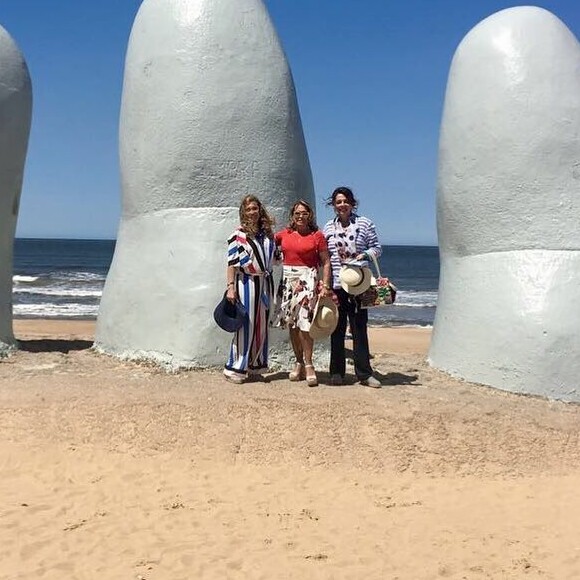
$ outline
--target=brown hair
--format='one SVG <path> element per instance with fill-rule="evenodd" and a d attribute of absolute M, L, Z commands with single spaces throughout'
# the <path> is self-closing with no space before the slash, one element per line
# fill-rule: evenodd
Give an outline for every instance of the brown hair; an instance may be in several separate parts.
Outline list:
<path fill-rule="evenodd" d="M 270 216 L 257 196 L 249 194 L 242 199 L 239 209 L 239 217 L 242 230 L 251 237 L 256 237 L 259 233 L 263 233 L 267 238 L 273 238 L 274 234 L 273 229 L 275 221 L 273 217 Z M 251 223 L 248 219 L 246 213 L 246 206 L 253 202 L 259 206 L 259 217 L 257 223 Z"/>
<path fill-rule="evenodd" d="M 295 230 L 296 228 L 293 217 L 294 212 L 298 206 L 304 206 L 307 210 L 309 214 L 308 219 L 308 225 L 311 231 L 316 231 L 319 229 L 315 219 L 314 211 L 313 210 L 309 203 L 303 200 L 298 200 L 292 207 L 289 214 L 289 222 L 287 228 L 290 230 Z"/>

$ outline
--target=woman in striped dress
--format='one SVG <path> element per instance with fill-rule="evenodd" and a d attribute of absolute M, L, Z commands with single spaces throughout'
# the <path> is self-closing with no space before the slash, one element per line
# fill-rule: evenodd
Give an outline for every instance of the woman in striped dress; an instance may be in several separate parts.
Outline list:
<path fill-rule="evenodd" d="M 228 239 L 227 267 L 226 271 L 227 283 L 227 299 L 233 302 L 239 300 L 249 314 L 244 324 L 234 335 L 224 373 L 226 379 L 237 384 L 243 383 L 248 374 L 261 374 L 268 369 L 268 327 L 270 308 L 273 296 L 273 283 L 271 275 L 276 249 L 273 230 L 274 221 L 256 196 L 247 194 L 242 200 L 239 211 L 240 225 Z"/>

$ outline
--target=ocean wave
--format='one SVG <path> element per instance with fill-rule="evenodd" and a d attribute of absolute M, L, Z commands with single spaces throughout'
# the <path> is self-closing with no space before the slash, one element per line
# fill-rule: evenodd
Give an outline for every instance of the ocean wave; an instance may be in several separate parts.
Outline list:
<path fill-rule="evenodd" d="M 43 303 L 39 304 L 14 304 L 13 309 L 13 313 L 16 318 L 20 317 L 25 318 L 96 318 L 98 311 L 98 305 L 82 304 L 66 304 Z"/>
<path fill-rule="evenodd" d="M 395 306 L 401 306 L 413 308 L 433 308 L 437 306 L 438 291 L 398 291 Z"/>
<path fill-rule="evenodd" d="M 369 309 L 369 323 L 374 325 L 387 326 L 415 325 L 425 327 L 433 324 L 436 308 L 419 308 L 415 306 L 407 306 L 401 305 L 399 306 L 377 307 Z"/>
<path fill-rule="evenodd" d="M 61 288 L 31 287 L 26 287 L 22 288 L 14 288 L 14 294 L 23 294 L 60 297 L 98 298 L 102 298 L 102 289 L 71 289 Z"/>
<path fill-rule="evenodd" d="M 14 283 L 34 283 L 40 280 L 43 284 L 48 284 L 57 282 L 84 283 L 90 282 L 103 284 L 106 279 L 106 275 L 102 273 L 83 271 L 75 271 L 56 270 L 52 271 L 42 272 L 31 274 L 17 274 L 12 277 Z"/>
<path fill-rule="evenodd" d="M 77 282 L 85 282 L 89 281 L 92 282 L 96 281 L 105 283 L 106 275 L 100 273 L 90 272 L 80 271 L 82 272 L 66 271 L 64 272 L 60 271 L 58 272 L 54 272 L 50 274 L 51 278 L 63 279 L 68 281 Z"/>
<path fill-rule="evenodd" d="M 431 302 L 425 303 L 417 303 L 407 302 L 403 300 L 399 301 L 398 297 L 397 300 L 393 307 L 418 308 L 436 308 L 437 304 L 436 302 L 430 303 Z"/>
<path fill-rule="evenodd" d="M 377 324 L 379 323 L 369 321 L 368 327 L 370 328 L 409 328 L 428 329 L 432 329 L 434 325 L 427 323 L 423 324 L 417 323 L 410 323 L 390 321 L 389 323 Z"/>
<path fill-rule="evenodd" d="M 23 283 L 32 283 L 38 280 L 39 276 L 37 276 L 15 275 L 14 275 L 12 279 L 13 280 L 13 284 L 17 285 Z"/>

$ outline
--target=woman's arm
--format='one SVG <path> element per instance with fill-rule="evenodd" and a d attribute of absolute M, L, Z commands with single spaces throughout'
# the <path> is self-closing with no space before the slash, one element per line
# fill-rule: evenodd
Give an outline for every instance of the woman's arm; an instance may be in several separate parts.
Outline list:
<path fill-rule="evenodd" d="M 237 292 L 235 280 L 236 278 L 236 266 L 228 265 L 226 269 L 227 291 L 226 295 L 227 299 L 231 302 L 235 302 L 237 298 Z"/>
<path fill-rule="evenodd" d="M 239 268 L 240 256 L 240 248 L 237 240 L 239 231 L 237 230 L 228 238 L 227 264 L 226 271 L 226 296 L 229 301 L 233 303 L 237 300 L 236 277 L 236 272 Z"/>
<path fill-rule="evenodd" d="M 275 246 L 273 258 L 272 263 L 273 266 L 281 265 L 283 263 L 283 259 L 282 242 L 283 232 L 281 231 L 275 234 L 273 242 Z"/>
<path fill-rule="evenodd" d="M 322 282 L 323 286 L 320 295 L 325 296 L 329 295 L 332 291 L 331 280 L 331 265 L 330 258 L 328 250 L 323 250 L 319 252 L 319 259 L 322 266 L 323 273 L 322 278 Z"/>
<path fill-rule="evenodd" d="M 370 255 L 374 255 L 375 258 L 377 258 L 381 255 L 382 251 L 382 247 L 380 244 L 374 223 L 370 219 L 367 232 L 367 248 L 366 252 L 370 252 Z"/>
<path fill-rule="evenodd" d="M 365 244 L 365 251 L 355 257 L 360 260 L 367 260 L 373 257 L 378 258 L 382 253 L 382 247 L 380 244 L 374 223 L 366 218 L 362 218 L 366 220 L 365 227 L 363 232 Z"/>

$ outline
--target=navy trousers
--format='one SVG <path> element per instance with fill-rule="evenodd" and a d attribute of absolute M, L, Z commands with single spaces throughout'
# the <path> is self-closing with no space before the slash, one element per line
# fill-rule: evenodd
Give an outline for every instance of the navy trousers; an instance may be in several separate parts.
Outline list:
<path fill-rule="evenodd" d="M 373 373 L 370 361 L 370 355 L 367 330 L 368 316 L 367 309 L 360 308 L 356 299 L 341 288 L 335 290 L 339 303 L 339 318 L 337 326 L 331 337 L 331 348 L 330 373 L 344 377 L 346 372 L 345 337 L 348 320 L 353 338 L 353 353 L 355 373 L 359 381 L 368 379 Z"/>

